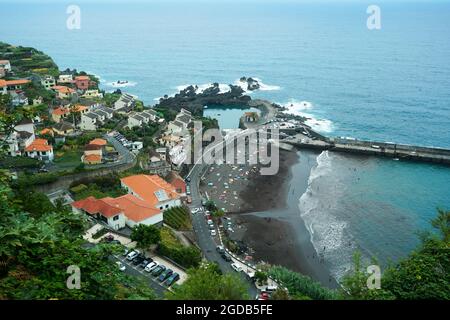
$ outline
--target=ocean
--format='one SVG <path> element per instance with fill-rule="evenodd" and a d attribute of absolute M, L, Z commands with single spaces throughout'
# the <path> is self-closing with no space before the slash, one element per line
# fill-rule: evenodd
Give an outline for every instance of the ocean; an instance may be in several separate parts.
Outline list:
<path fill-rule="evenodd" d="M 327 135 L 450 148 L 450 3 L 446 1 L 411 2 L 407 1 L 380 1 L 382 29 L 369 31 L 366 26 L 368 3 L 363 1 L 318 3 L 265 1 L 171 2 L 136 3 L 123 1 L 87 3 L 81 0 L 81 30 L 70 30 L 66 28 L 67 6 L 63 1 L 39 4 L 35 2 L 0 1 L 4 13 L 0 21 L 0 41 L 37 48 L 52 56 L 61 69 L 74 68 L 97 74 L 105 90 L 114 90 L 113 82 L 126 79 L 129 83 L 120 89 L 138 95 L 149 107 L 165 94 L 171 95 L 187 84 L 234 83 L 242 76 L 257 77 L 263 84 L 262 90 L 252 93 L 253 97 L 263 98 L 288 106 L 291 112 L 310 116 L 309 124 Z M 416 231 L 428 228 L 437 207 L 450 208 L 450 170 L 446 167 L 373 158 L 363 158 L 323 152 L 311 173 L 308 190 L 299 200 L 299 211 L 311 233 L 316 249 L 325 246 L 332 249 L 326 259 L 338 277 L 349 262 L 349 253 L 358 247 L 368 256 L 373 255 L 384 263 L 406 256 L 418 243 Z M 223 125 L 232 126 L 236 115 L 231 113 L 220 121 Z"/>

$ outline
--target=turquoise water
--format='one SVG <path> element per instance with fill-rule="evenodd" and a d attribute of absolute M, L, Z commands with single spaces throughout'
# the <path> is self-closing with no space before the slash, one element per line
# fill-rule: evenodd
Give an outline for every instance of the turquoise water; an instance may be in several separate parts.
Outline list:
<path fill-rule="evenodd" d="M 69 67 L 94 73 L 99 76 L 105 89 L 112 90 L 111 81 L 128 80 L 131 85 L 121 89 L 137 95 L 149 105 L 154 104 L 156 98 L 177 92 L 177 87 L 188 84 L 231 83 L 242 76 L 258 77 L 267 85 L 264 90 L 251 95 L 283 104 L 307 101 L 312 105 L 306 110 L 297 110 L 324 121 L 326 134 L 411 144 L 450 147 L 450 7 L 449 1 L 410 2 L 406 1 L 381 1 L 382 31 L 369 31 L 366 27 L 367 5 L 364 1 L 339 3 L 266 2 L 243 1 L 219 2 L 133 3 L 117 1 L 111 4 L 80 2 L 82 17 L 80 30 L 67 30 L 66 25 L 66 5 L 63 1 L 41 4 L 31 1 L 27 5 L 14 1 L 1 1 L 3 14 L 0 20 L 0 40 L 18 45 L 33 46 L 51 55 L 62 69 Z M 313 237 L 318 246 L 325 241 L 362 247 L 367 254 L 375 254 L 383 260 L 404 256 L 417 244 L 416 230 L 426 228 L 438 205 L 450 209 L 450 170 L 446 167 L 371 159 L 352 158 L 331 155 L 329 159 L 320 158 L 311 181 L 311 191 L 316 184 L 320 188 L 306 196 L 300 210 L 315 231 Z M 328 259 L 338 272 L 345 262 L 334 257 L 344 256 L 341 245 Z M 220 119 L 221 123 L 235 123 L 233 117 Z"/>
<path fill-rule="evenodd" d="M 253 108 L 230 108 L 226 109 L 217 107 L 209 107 L 206 109 L 204 109 L 204 116 L 214 118 L 218 120 L 219 125 L 221 129 L 235 129 L 239 127 L 239 123 L 240 119 L 245 112 L 255 112 L 259 113 L 259 109 Z"/>

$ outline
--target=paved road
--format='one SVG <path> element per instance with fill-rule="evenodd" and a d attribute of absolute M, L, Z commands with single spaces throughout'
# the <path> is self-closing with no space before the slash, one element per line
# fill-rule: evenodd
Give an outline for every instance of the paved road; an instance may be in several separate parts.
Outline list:
<path fill-rule="evenodd" d="M 104 138 L 119 152 L 120 156 L 120 159 L 116 162 L 110 164 L 106 164 L 102 165 L 105 167 L 114 166 L 125 164 L 133 163 L 136 157 L 129 149 L 125 147 L 116 139 L 106 134 L 105 133 Z"/>
<path fill-rule="evenodd" d="M 231 267 L 229 262 L 226 262 L 216 250 L 217 243 L 210 234 L 210 230 L 203 213 L 201 212 L 193 215 L 193 227 L 196 234 L 198 243 L 206 259 L 213 262 L 217 262 L 223 273 L 232 273 L 236 272 Z M 196 164 L 188 175 L 191 178 L 190 187 L 192 202 L 189 208 L 197 208 L 201 207 L 201 200 L 202 200 L 199 188 L 200 179 L 202 174 L 206 168 L 206 165 L 200 164 Z M 257 289 L 253 283 L 249 281 L 242 271 L 240 275 L 249 285 L 249 293 L 251 299 L 257 295 Z"/>

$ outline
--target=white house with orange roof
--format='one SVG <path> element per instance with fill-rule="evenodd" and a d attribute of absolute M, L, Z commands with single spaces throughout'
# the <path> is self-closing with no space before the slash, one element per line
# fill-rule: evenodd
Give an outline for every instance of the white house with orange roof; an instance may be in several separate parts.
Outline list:
<path fill-rule="evenodd" d="M 51 161 L 54 159 L 53 148 L 48 142 L 46 139 L 35 139 L 32 143 L 25 148 L 25 152 L 28 157 L 38 159 L 44 161 Z"/>
<path fill-rule="evenodd" d="M 107 198 L 97 199 L 91 197 L 78 201 L 72 203 L 73 212 L 78 213 L 86 213 L 98 218 L 109 225 L 112 228 L 116 230 L 124 228 L 126 224 L 131 228 L 139 224 L 150 225 L 162 225 L 163 221 L 163 212 L 154 208 L 142 200 L 132 195 L 128 194 L 117 198 L 105 197 Z"/>
<path fill-rule="evenodd" d="M 60 99 L 64 99 L 71 98 L 74 93 L 75 95 L 76 90 L 73 89 L 66 86 L 62 86 L 58 85 L 57 86 L 53 86 L 52 88 L 56 93 L 58 98 Z"/>
<path fill-rule="evenodd" d="M 128 193 L 144 201 L 152 207 L 163 211 L 172 207 L 179 206 L 181 205 L 181 195 L 176 192 L 176 187 L 170 184 L 157 175 L 146 175 L 143 174 L 126 177 L 121 179 L 121 186 L 126 189 Z"/>

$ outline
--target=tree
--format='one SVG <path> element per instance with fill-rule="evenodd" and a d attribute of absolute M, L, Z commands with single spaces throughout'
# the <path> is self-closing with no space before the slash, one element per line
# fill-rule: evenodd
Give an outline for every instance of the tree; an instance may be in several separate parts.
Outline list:
<path fill-rule="evenodd" d="M 216 211 L 217 209 L 217 207 L 213 200 L 208 200 L 205 204 L 206 209 L 212 212 Z"/>
<path fill-rule="evenodd" d="M 221 275 L 216 272 L 216 268 L 208 263 L 196 269 L 188 269 L 188 278 L 183 284 L 177 287 L 171 292 L 167 292 L 167 298 L 171 300 L 241 300 L 248 299 L 248 289 L 246 283 L 234 274 Z"/>
<path fill-rule="evenodd" d="M 147 225 L 139 224 L 132 229 L 131 238 L 132 240 L 137 242 L 138 247 L 144 249 L 150 247 L 151 245 L 159 243 L 161 239 L 160 229 L 152 225 Z"/>
<path fill-rule="evenodd" d="M 353 260 L 353 270 L 344 276 L 341 282 L 343 289 L 341 293 L 341 297 L 345 299 L 362 300 L 391 300 L 395 297 L 389 292 L 383 289 L 369 289 L 367 285 L 367 281 L 369 274 L 365 270 L 362 265 L 361 256 L 360 252 L 356 251 L 354 255 Z"/>
<path fill-rule="evenodd" d="M 289 295 L 288 291 L 282 288 L 278 288 L 272 293 L 271 298 L 271 300 L 291 300 L 291 298 Z"/>
<path fill-rule="evenodd" d="M 257 271 L 256 271 L 254 276 L 256 283 L 260 286 L 267 284 L 268 277 L 266 273 L 265 272 Z"/>

